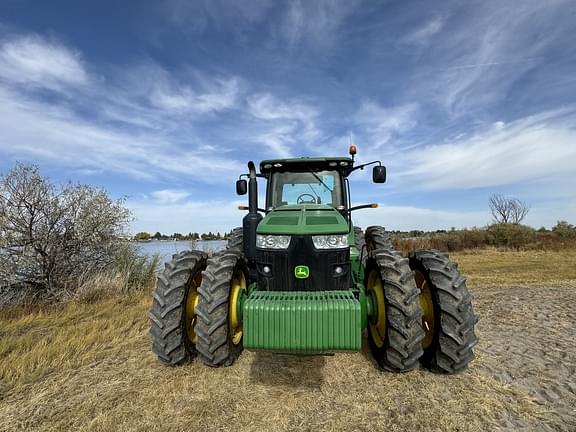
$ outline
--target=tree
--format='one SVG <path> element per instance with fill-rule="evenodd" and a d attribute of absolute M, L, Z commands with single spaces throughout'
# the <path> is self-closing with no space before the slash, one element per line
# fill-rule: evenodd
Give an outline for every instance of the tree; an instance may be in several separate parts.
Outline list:
<path fill-rule="evenodd" d="M 129 210 L 125 208 L 123 200 L 113 200 L 107 192 L 90 186 L 70 183 L 57 187 L 41 174 L 37 166 L 18 163 L 13 169 L 0 177 L 0 238 L 2 242 L 2 252 L 0 256 L 0 285 L 15 287 L 26 285 L 51 294 L 70 287 L 81 276 L 109 268 L 114 262 L 114 255 L 124 243 L 119 239 L 125 232 L 131 217 Z"/>
<path fill-rule="evenodd" d="M 139 233 L 135 234 L 134 239 L 137 240 L 145 241 L 150 240 L 151 237 L 149 233 L 145 232 L 137 232 Z"/>
<path fill-rule="evenodd" d="M 156 232 L 152 237 L 153 238 L 156 240 L 160 240 L 162 238 L 162 234 L 160 232 Z"/>
<path fill-rule="evenodd" d="M 504 196 L 497 194 L 493 194 L 489 199 L 489 205 L 493 219 L 494 219 L 495 223 L 508 223 L 517 224 L 521 223 L 530 210 L 529 206 L 525 203 L 515 198 L 504 197 Z"/>
<path fill-rule="evenodd" d="M 552 229 L 553 232 L 557 235 L 564 238 L 576 238 L 576 228 L 574 225 L 570 224 L 566 221 L 558 221 L 556 225 Z"/>

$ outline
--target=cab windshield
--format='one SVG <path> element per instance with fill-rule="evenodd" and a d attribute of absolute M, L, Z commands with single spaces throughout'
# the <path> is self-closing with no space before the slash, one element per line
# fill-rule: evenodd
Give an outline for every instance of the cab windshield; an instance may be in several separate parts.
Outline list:
<path fill-rule="evenodd" d="M 270 201 L 268 207 L 272 206 L 275 208 L 283 205 L 304 204 L 324 204 L 334 207 L 343 206 L 342 184 L 340 175 L 338 171 L 317 171 L 315 172 L 280 172 L 272 173 L 270 183 L 271 191 L 269 197 Z"/>

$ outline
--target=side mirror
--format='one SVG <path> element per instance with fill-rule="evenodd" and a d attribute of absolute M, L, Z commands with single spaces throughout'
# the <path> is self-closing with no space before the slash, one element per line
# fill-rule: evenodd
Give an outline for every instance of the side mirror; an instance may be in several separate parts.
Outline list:
<path fill-rule="evenodd" d="M 245 195 L 247 192 L 247 181 L 243 179 L 239 179 L 241 180 L 237 180 L 236 185 L 236 193 L 239 195 Z"/>
<path fill-rule="evenodd" d="M 384 166 L 374 166 L 372 175 L 374 184 L 375 183 L 385 183 L 386 179 L 386 167 Z"/>

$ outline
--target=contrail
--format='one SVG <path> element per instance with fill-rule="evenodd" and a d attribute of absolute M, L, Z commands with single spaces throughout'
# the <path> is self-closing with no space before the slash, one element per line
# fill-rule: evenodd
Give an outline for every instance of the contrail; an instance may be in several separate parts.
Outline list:
<path fill-rule="evenodd" d="M 491 62 L 474 64 L 455 66 L 453 67 L 443 68 L 440 70 L 454 70 L 467 69 L 483 67 L 502 65 L 515 64 L 517 63 L 530 61 L 540 58 L 538 57 L 534 57 L 530 58 L 522 59 L 510 61 L 496 62 Z"/>

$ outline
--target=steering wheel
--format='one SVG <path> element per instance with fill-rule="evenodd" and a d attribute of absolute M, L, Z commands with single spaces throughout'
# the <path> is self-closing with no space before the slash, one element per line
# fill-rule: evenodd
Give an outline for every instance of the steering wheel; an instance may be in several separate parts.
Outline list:
<path fill-rule="evenodd" d="M 305 203 L 316 204 L 316 199 L 313 195 L 305 193 L 300 195 L 299 195 L 297 199 L 297 204 L 303 204 Z M 304 197 L 308 197 L 312 199 L 310 200 L 305 200 Z"/>

